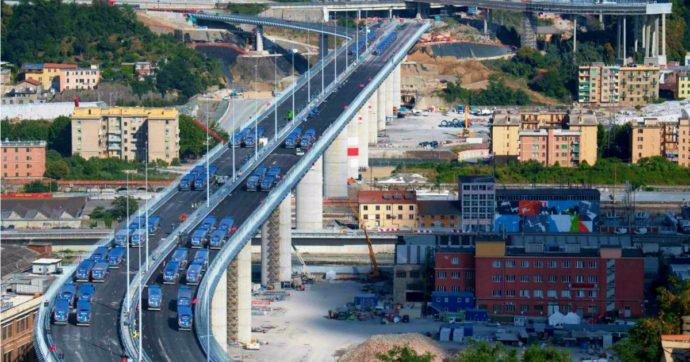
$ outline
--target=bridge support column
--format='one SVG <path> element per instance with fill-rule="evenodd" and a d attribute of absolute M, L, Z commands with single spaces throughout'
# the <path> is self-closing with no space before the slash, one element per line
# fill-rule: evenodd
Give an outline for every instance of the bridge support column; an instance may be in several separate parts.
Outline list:
<path fill-rule="evenodd" d="M 369 154 L 368 150 L 369 132 L 370 101 L 367 101 L 358 112 L 357 119 L 358 126 L 357 127 L 358 131 L 359 157 L 358 163 L 360 168 L 368 168 L 368 162 Z"/>
<path fill-rule="evenodd" d="M 576 59 L 577 49 L 577 17 L 575 16 L 573 16 L 573 60 L 576 64 L 577 63 Z"/>
<path fill-rule="evenodd" d="M 393 106 L 398 110 L 400 109 L 401 101 L 402 103 L 401 96 L 401 64 L 398 64 L 395 69 L 393 75 L 394 73 L 394 101 Z M 396 115 L 394 111 L 393 117 L 397 116 Z"/>
<path fill-rule="evenodd" d="M 521 45 L 523 47 L 532 47 L 533 49 L 537 49 L 536 28 L 536 22 L 534 14 L 531 12 L 524 12 L 521 21 L 521 27 L 520 31 Z"/>
<path fill-rule="evenodd" d="M 640 33 L 639 22 L 639 16 L 634 16 L 634 28 L 633 32 L 634 44 L 634 52 L 637 53 L 638 51 L 638 44 L 640 36 L 639 31 Z"/>
<path fill-rule="evenodd" d="M 368 136 L 369 134 L 368 143 L 371 145 L 376 145 L 378 142 L 378 135 L 377 131 L 378 121 L 378 90 L 371 95 L 369 102 L 369 108 L 370 112 L 368 120 Z"/>
<path fill-rule="evenodd" d="M 323 174 L 322 170 L 323 158 L 319 158 L 312 166 L 302 179 L 297 186 L 295 195 L 296 197 L 296 229 L 301 230 L 319 230 L 323 229 Z"/>
<path fill-rule="evenodd" d="M 324 154 L 323 168 L 324 182 L 324 196 L 327 198 L 345 198 L 348 196 L 347 179 L 348 175 L 347 144 L 347 126 L 334 140 Z"/>
<path fill-rule="evenodd" d="M 394 96 L 395 91 L 394 86 L 395 81 L 394 80 L 395 76 L 394 75 L 395 71 L 393 71 L 388 77 L 385 82 L 387 90 L 386 93 L 386 108 L 385 113 L 387 118 L 393 114 Z"/>
<path fill-rule="evenodd" d="M 357 179 L 359 174 L 359 128 L 359 121 L 358 119 L 359 113 L 350 121 L 345 130 L 347 133 L 347 152 L 348 168 L 347 166 L 348 174 L 348 179 L 351 178 Z"/>
<path fill-rule="evenodd" d="M 661 50 L 661 55 L 664 59 L 664 63 L 665 63 L 666 55 L 666 16 L 662 12 L 661 17 L 661 22 L 662 26 L 661 35 L 662 36 L 661 45 L 662 49 Z"/>
<path fill-rule="evenodd" d="M 280 288 L 280 281 L 289 281 L 291 276 L 291 257 L 290 253 L 291 239 L 291 209 L 290 198 L 286 198 L 273 212 L 262 226 L 261 265 L 261 280 L 263 285 L 269 288 Z M 287 255 L 284 254 L 287 249 Z M 283 245 L 287 244 L 287 248 Z"/>
<path fill-rule="evenodd" d="M 255 50 L 258 52 L 262 52 L 264 51 L 263 38 L 263 26 L 258 26 L 256 27 L 256 31 L 255 38 L 256 36 L 255 43 Z"/>
<path fill-rule="evenodd" d="M 223 350 L 227 352 L 227 345 L 236 339 L 236 328 L 232 328 L 232 340 L 230 332 L 231 329 L 229 316 L 231 312 L 228 295 L 229 292 L 236 290 L 236 288 L 231 289 L 228 283 L 228 275 L 231 271 L 230 265 L 223 275 L 222 275 L 218 285 L 213 294 L 211 302 L 211 314 L 212 318 L 210 318 L 212 333 L 223 349 Z M 233 310 L 236 309 L 236 305 L 233 305 Z M 236 315 L 236 311 L 234 311 L 232 315 Z"/>
<path fill-rule="evenodd" d="M 387 92 L 386 81 L 384 81 L 379 87 L 377 91 L 377 131 L 385 130 L 386 126 L 385 122 L 386 118 L 386 98 L 387 98 L 386 94 Z"/>
<path fill-rule="evenodd" d="M 229 265 L 226 273 L 223 278 L 226 283 L 226 288 L 219 287 L 218 289 L 226 289 L 226 318 L 221 319 L 214 313 L 212 321 L 225 321 L 227 330 L 226 339 L 228 344 L 241 343 L 249 342 L 251 339 L 251 243 L 248 242 Z M 214 294 L 214 301 L 217 295 Z M 219 341 L 223 338 L 217 338 Z"/>
<path fill-rule="evenodd" d="M 390 8 L 388 10 L 388 17 L 389 19 L 393 18 L 393 10 L 394 9 Z"/>

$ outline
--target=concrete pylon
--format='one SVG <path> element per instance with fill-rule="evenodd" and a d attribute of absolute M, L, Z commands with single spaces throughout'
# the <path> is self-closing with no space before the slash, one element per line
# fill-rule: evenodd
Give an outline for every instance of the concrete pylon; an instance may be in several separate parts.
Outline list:
<path fill-rule="evenodd" d="M 323 168 L 324 184 L 324 196 L 327 198 L 346 198 L 348 195 L 347 183 L 348 173 L 347 146 L 347 126 L 334 140 L 324 154 Z"/>
<path fill-rule="evenodd" d="M 377 131 L 385 130 L 386 126 L 385 122 L 386 118 L 386 95 L 387 91 L 386 82 L 385 80 L 380 86 L 377 91 Z"/>
<path fill-rule="evenodd" d="M 323 171 L 322 173 L 323 158 L 319 158 L 312 166 L 302 179 L 297 186 L 295 195 L 296 199 L 296 229 L 301 230 L 323 230 Z"/>
<path fill-rule="evenodd" d="M 251 341 L 251 245 L 248 241 L 229 265 L 227 271 L 221 280 L 218 289 L 226 289 L 224 297 L 217 289 L 214 294 L 214 301 L 218 295 L 219 301 L 225 301 L 225 317 L 224 319 L 221 310 L 212 304 L 213 317 L 212 320 L 212 327 L 216 327 L 217 323 L 222 323 L 226 324 L 226 336 L 227 344 L 240 343 L 245 343 Z M 215 333 L 222 328 L 213 328 L 213 332 L 218 340 L 224 340 Z"/>
<path fill-rule="evenodd" d="M 228 344 L 232 342 L 228 333 L 228 321 L 227 317 L 228 313 L 228 274 L 231 270 L 228 267 L 228 271 L 222 275 L 218 285 L 214 291 L 211 303 L 211 313 L 212 317 L 210 321 L 211 325 L 211 329 L 213 336 L 219 343 L 226 353 Z M 221 342 L 226 341 L 226 344 Z M 234 330 L 233 333 L 237 334 Z"/>
<path fill-rule="evenodd" d="M 402 65 L 398 64 L 395 69 L 393 75 L 394 73 L 394 90 L 393 88 L 394 94 L 393 105 L 395 109 L 400 109 L 401 99 L 401 66 Z M 395 114 L 392 115 L 395 117 Z"/>
<path fill-rule="evenodd" d="M 359 167 L 364 168 L 368 168 L 368 162 L 369 154 L 368 150 L 369 132 L 369 121 L 370 111 L 369 109 L 370 103 L 368 100 L 362 107 L 359 111 L 356 120 L 358 122 L 359 158 Z"/>
<path fill-rule="evenodd" d="M 263 37 L 263 27 L 261 26 L 257 26 L 255 32 L 255 38 L 256 36 L 255 43 L 255 50 L 258 52 L 263 52 L 264 50 Z"/>
<path fill-rule="evenodd" d="M 280 281 L 289 281 L 291 272 L 291 209 L 290 198 L 286 198 L 272 213 L 267 220 L 262 226 L 261 237 L 262 235 L 261 252 L 261 284 L 267 287 L 280 288 Z"/>
<path fill-rule="evenodd" d="M 378 106 L 378 90 L 371 95 L 369 102 L 369 110 L 370 112 L 368 122 L 368 133 L 369 137 L 368 142 L 371 145 L 376 145 L 378 142 Z"/>
<path fill-rule="evenodd" d="M 390 73 L 385 83 L 387 88 L 386 97 L 386 116 L 388 117 L 392 116 L 393 112 L 394 96 L 394 72 Z"/>
<path fill-rule="evenodd" d="M 358 178 L 359 172 L 359 127 L 358 116 L 356 115 L 349 123 L 346 128 L 347 136 L 347 144 L 348 174 L 348 178 Z"/>

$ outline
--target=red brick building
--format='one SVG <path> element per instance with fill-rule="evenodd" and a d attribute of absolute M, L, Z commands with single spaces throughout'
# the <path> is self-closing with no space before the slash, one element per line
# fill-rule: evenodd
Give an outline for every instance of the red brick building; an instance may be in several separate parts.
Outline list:
<path fill-rule="evenodd" d="M 42 178 L 46 170 L 45 166 L 46 158 L 46 141 L 0 141 L 0 146 L 2 157 L 2 161 L 0 164 L 0 176 L 7 179 L 25 179 Z"/>
<path fill-rule="evenodd" d="M 622 317 L 641 317 L 644 312 L 644 263 L 641 251 L 611 247 L 592 249 L 580 248 L 578 244 L 568 244 L 559 248 L 545 248 L 544 244 L 534 244 L 523 247 L 508 247 L 502 242 L 477 242 L 475 256 L 475 280 L 477 308 L 488 310 L 490 314 L 516 314 L 547 317 L 557 311 L 562 313 L 575 312 L 586 318 L 600 319 L 608 312 L 615 313 Z"/>
<path fill-rule="evenodd" d="M 447 248 L 437 249 L 435 253 L 435 291 L 440 292 L 474 292 L 475 288 L 475 265 L 474 248 L 470 247 L 463 247 L 461 248 Z"/>

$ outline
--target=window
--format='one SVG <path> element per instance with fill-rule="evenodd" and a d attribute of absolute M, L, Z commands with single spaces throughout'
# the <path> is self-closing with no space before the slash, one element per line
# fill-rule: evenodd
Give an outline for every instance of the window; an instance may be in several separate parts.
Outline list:
<path fill-rule="evenodd" d="M 584 277 L 580 275 L 577 275 L 575 278 L 575 282 L 578 283 L 583 283 L 584 281 Z"/>
<path fill-rule="evenodd" d="M 557 292 L 556 290 L 548 290 L 547 293 L 547 297 L 552 298 L 556 298 L 558 293 Z"/>
<path fill-rule="evenodd" d="M 509 282 L 515 282 L 516 278 L 515 275 L 506 275 L 506 281 Z"/>
<path fill-rule="evenodd" d="M 529 276 L 527 275 L 521 275 L 520 277 L 520 281 L 523 283 L 528 283 L 529 281 Z"/>
<path fill-rule="evenodd" d="M 543 281 L 543 276 L 541 275 L 536 275 L 533 277 L 533 281 L 537 283 L 542 283 Z"/>
<path fill-rule="evenodd" d="M 548 282 L 551 283 L 556 283 L 557 281 L 557 276 L 555 275 L 549 275 L 548 278 Z"/>
<path fill-rule="evenodd" d="M 505 304 L 505 311 L 508 312 L 515 312 L 515 305 L 511 304 L 507 304 L 506 306 Z"/>
<path fill-rule="evenodd" d="M 598 294 L 596 290 L 592 290 L 588 292 L 589 296 L 589 297 L 594 298 L 598 297 Z"/>
<path fill-rule="evenodd" d="M 515 261 L 513 260 L 507 260 L 505 264 L 506 264 L 506 267 L 511 268 L 515 266 Z"/>
<path fill-rule="evenodd" d="M 570 283 L 571 277 L 567 275 L 563 275 L 562 278 L 562 282 L 565 283 Z"/>
<path fill-rule="evenodd" d="M 363 208 L 363 210 L 368 211 L 368 205 L 364 205 Z"/>
<path fill-rule="evenodd" d="M 407 276 L 407 272 L 405 271 L 397 271 L 396 273 L 396 277 L 399 278 L 406 278 Z"/>
<path fill-rule="evenodd" d="M 529 298 L 530 296 L 530 291 L 528 290 L 520 290 L 520 297 Z"/>
<path fill-rule="evenodd" d="M 529 261 L 525 260 L 522 260 L 521 263 L 521 267 L 525 268 L 529 268 L 530 265 Z"/>
<path fill-rule="evenodd" d="M 12 337 L 12 324 L 8 324 L 2 327 L 2 339 L 5 340 L 6 340 Z"/>
<path fill-rule="evenodd" d="M 589 263 L 589 267 L 593 269 L 596 269 L 597 267 L 597 261 L 590 261 Z"/>
<path fill-rule="evenodd" d="M 576 261 L 576 263 L 575 264 L 577 269 L 581 269 L 584 268 L 584 261 Z"/>
<path fill-rule="evenodd" d="M 544 266 L 543 261 L 535 261 L 534 266 L 537 268 L 543 268 Z"/>
<path fill-rule="evenodd" d="M 566 260 L 567 261 L 563 261 L 562 264 L 562 268 L 570 268 L 570 262 Z"/>
<path fill-rule="evenodd" d="M 465 276 L 466 279 L 470 280 L 474 278 L 474 272 L 472 271 L 466 271 Z"/>
<path fill-rule="evenodd" d="M 529 305 L 521 305 L 520 308 L 521 312 L 525 313 L 529 312 Z"/>
<path fill-rule="evenodd" d="M 440 271 L 442 272 L 438 272 L 438 279 L 445 279 L 446 277 L 446 272 L 444 271 Z"/>
<path fill-rule="evenodd" d="M 398 211 L 402 211 L 403 210 L 403 206 L 402 205 L 398 205 Z"/>
<path fill-rule="evenodd" d="M 380 205 L 376 205 L 375 208 L 376 211 L 380 211 Z"/>
<path fill-rule="evenodd" d="M 492 275 L 492 282 L 501 282 L 502 280 L 502 275 Z"/>
<path fill-rule="evenodd" d="M 571 297 L 570 290 L 562 290 L 561 293 L 561 297 L 564 298 L 569 298 Z"/>
<path fill-rule="evenodd" d="M 452 257 L 451 260 L 451 264 L 456 265 L 460 264 L 460 262 L 459 257 Z"/>
<path fill-rule="evenodd" d="M 410 270 L 409 276 L 410 274 L 410 278 L 419 278 L 420 276 L 420 271 L 418 270 L 412 270 L 411 272 Z"/>
<path fill-rule="evenodd" d="M 501 297 L 502 295 L 502 290 L 498 289 L 494 289 L 493 291 L 492 289 L 492 296 L 495 297 Z"/>
<path fill-rule="evenodd" d="M 589 283 L 596 283 L 598 282 L 598 278 L 595 274 L 594 276 L 589 276 L 587 279 Z"/>
<path fill-rule="evenodd" d="M 543 298 L 543 291 L 541 290 L 534 290 L 533 293 L 534 297 L 541 298 Z"/>
<path fill-rule="evenodd" d="M 578 290 L 576 293 L 576 297 L 580 298 L 584 298 L 585 296 L 585 291 L 583 290 Z"/>
<path fill-rule="evenodd" d="M 456 271 L 453 271 L 451 274 L 451 278 L 454 279 L 460 279 L 460 272 Z"/>
<path fill-rule="evenodd" d="M 12 355 L 12 351 L 10 351 L 3 354 L 3 362 L 12 362 L 13 360 Z"/>
<path fill-rule="evenodd" d="M 501 266 L 501 261 L 497 260 L 495 260 L 492 262 L 492 266 L 495 268 L 500 268 Z"/>

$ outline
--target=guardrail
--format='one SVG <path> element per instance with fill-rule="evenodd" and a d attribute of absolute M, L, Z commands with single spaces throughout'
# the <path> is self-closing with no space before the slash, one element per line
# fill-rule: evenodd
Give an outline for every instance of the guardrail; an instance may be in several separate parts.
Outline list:
<path fill-rule="evenodd" d="M 345 29 L 338 26 L 333 26 L 327 25 L 322 27 L 318 26 L 313 23 L 293 21 L 288 21 L 267 17 L 260 17 L 232 14 L 222 14 L 218 13 L 214 15 L 206 13 L 190 13 L 189 15 L 202 20 L 221 21 L 257 25 L 282 27 L 304 31 L 309 31 L 351 39 L 350 33 Z"/>
<path fill-rule="evenodd" d="M 313 146 L 284 177 L 279 186 L 273 189 L 260 205 L 240 227 L 219 253 L 210 266 L 198 289 L 197 296 L 199 301 L 195 308 L 195 330 L 201 345 L 209 359 L 213 361 L 228 361 L 227 355 L 212 335 L 204 335 L 209 326 L 209 301 L 204 300 L 211 297 L 212 292 L 218 284 L 226 266 L 239 252 L 246 242 L 251 239 L 255 232 L 293 187 L 303 176 L 343 129 L 370 96 L 393 70 L 395 65 L 400 62 L 419 37 L 429 28 L 430 24 L 426 21 L 414 35 L 410 37 L 391 60 L 381 70 L 355 99 L 351 104 L 322 135 Z"/>
<path fill-rule="evenodd" d="M 125 304 L 121 303 L 120 318 L 120 334 L 127 356 L 138 356 L 139 352 L 132 338 L 135 312 L 141 300 L 139 296 L 141 282 L 150 278 L 164 258 L 169 253 L 177 246 L 176 240 L 181 233 L 188 232 L 221 203 L 228 194 L 241 184 L 248 175 L 248 171 L 256 167 L 278 147 L 282 144 L 289 134 L 306 119 L 310 109 L 323 101 L 328 94 L 332 93 L 336 86 L 337 82 L 332 82 L 321 95 L 314 98 L 293 119 L 294 121 L 289 123 L 280 131 L 279 135 L 262 148 L 256 156 L 244 163 L 239 172 L 239 177 L 216 191 L 209 201 L 209 206 L 204 206 L 198 209 L 183 223 L 178 226 L 153 252 L 150 259 L 153 265 L 149 265 L 145 274 L 138 273 L 130 283 L 130 291 L 129 310 L 125 310 Z M 313 67 L 318 67 L 315 74 L 322 70 L 330 61 L 330 55 L 333 55 L 333 59 L 349 49 L 352 38 L 335 52 L 331 52 Z M 303 75 L 298 82 L 294 83 L 287 91 L 283 91 L 277 101 L 271 104 L 282 103 L 287 96 L 291 94 L 292 88 L 303 86 L 307 79 L 309 72 Z M 271 112 L 271 106 L 261 114 L 261 118 L 268 116 Z M 144 351 L 141 359 L 151 361 Z M 357 63 L 353 61 L 347 69 L 353 68 Z M 258 115 L 246 122 L 250 125 Z"/>

